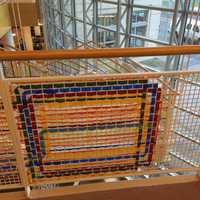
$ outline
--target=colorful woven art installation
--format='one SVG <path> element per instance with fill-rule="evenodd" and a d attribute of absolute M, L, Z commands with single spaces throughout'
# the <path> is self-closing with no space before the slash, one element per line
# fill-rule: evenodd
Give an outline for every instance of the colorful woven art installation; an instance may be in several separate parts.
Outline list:
<path fill-rule="evenodd" d="M 99 175 L 117 172 L 121 173 L 125 171 L 136 169 L 139 166 L 148 166 L 152 160 L 153 150 L 156 140 L 158 130 L 161 99 L 161 90 L 156 83 L 150 83 L 146 80 L 127 80 L 123 78 L 114 81 L 110 78 L 104 78 L 95 81 L 92 79 L 62 82 L 34 83 L 19 83 L 13 86 L 15 95 L 14 106 L 17 110 L 18 115 L 17 120 L 20 131 L 23 132 L 27 155 L 27 161 L 26 166 L 30 180 L 42 178 L 46 178 L 64 176 L 66 177 Z"/>

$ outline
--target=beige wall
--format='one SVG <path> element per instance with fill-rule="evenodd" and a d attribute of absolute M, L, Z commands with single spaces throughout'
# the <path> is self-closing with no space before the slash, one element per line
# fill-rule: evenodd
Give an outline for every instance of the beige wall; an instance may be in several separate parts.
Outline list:
<path fill-rule="evenodd" d="M 10 19 L 8 6 L 6 5 L 1 5 L 0 8 L 0 38 L 10 30 L 10 26 L 11 24 Z"/>
<path fill-rule="evenodd" d="M 22 26 L 36 26 L 38 24 L 39 16 L 39 11 L 37 3 L 20 3 L 19 6 L 19 10 L 20 10 Z M 12 26 L 15 26 L 14 19 L 13 15 L 12 10 L 11 4 L 9 4 L 10 15 L 11 21 Z M 14 5 L 15 13 L 17 13 L 17 7 L 15 3 Z M 17 25 L 19 25 L 19 21 L 18 17 L 16 17 Z"/>

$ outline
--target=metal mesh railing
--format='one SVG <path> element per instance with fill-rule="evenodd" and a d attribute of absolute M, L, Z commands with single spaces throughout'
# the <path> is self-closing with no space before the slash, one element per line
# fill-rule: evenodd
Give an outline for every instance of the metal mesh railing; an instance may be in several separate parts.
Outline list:
<path fill-rule="evenodd" d="M 176 72 L 147 72 L 143 66 L 134 68 L 134 62 L 130 57 L 128 61 L 124 58 L 120 58 L 118 63 L 111 64 L 106 58 L 92 58 L 82 58 L 76 59 L 64 59 L 24 60 L 12 61 L 7 59 L 3 61 L 3 67 L 6 78 L 1 80 L 1 95 L 4 105 L 1 103 L 1 122 L 0 127 L 1 141 L 0 152 L 2 156 L 0 160 L 1 167 L 0 176 L 1 185 L 22 185 L 26 188 L 48 190 L 48 188 L 60 187 L 70 182 L 105 179 L 109 177 L 132 177 L 138 175 L 144 175 L 150 177 L 154 175 L 173 172 L 197 172 L 200 164 L 200 136 L 199 132 L 200 122 L 200 71 Z M 130 68 L 136 71 L 140 67 L 140 73 L 124 73 L 123 63 L 128 63 Z M 101 67 L 102 60 L 107 64 Z M 97 65 L 90 68 L 92 62 Z M 111 71 L 116 68 L 120 72 Z M 20 183 L 19 173 L 21 178 L 22 184 Z"/>
<path fill-rule="evenodd" d="M 50 180 L 56 182 L 71 180 L 79 180 L 97 177 L 118 176 L 140 170 L 147 174 L 149 170 L 158 170 L 162 168 L 169 169 L 199 167 L 199 147 L 197 143 L 199 138 L 197 131 L 200 124 L 199 118 L 196 114 L 196 121 L 186 120 L 188 113 L 184 109 L 192 111 L 196 98 L 195 113 L 199 108 L 199 96 L 198 92 L 200 73 L 196 72 L 154 73 L 117 75 L 85 76 L 81 77 L 41 78 L 17 80 L 10 79 L 9 83 L 18 129 L 23 137 L 26 153 L 25 166 L 29 184 L 47 184 Z M 190 139 L 186 131 L 190 133 Z M 191 117 L 195 117 L 190 112 Z"/>
<path fill-rule="evenodd" d="M 103 74 L 124 73 L 128 73 L 140 71 L 140 72 L 145 70 L 141 68 L 141 64 L 135 62 L 131 59 L 124 60 L 119 58 L 115 59 L 105 59 L 101 58 L 102 59 L 72 59 L 66 60 L 62 59 L 47 61 L 49 60 L 35 61 L 36 60 L 28 61 L 7 61 L 3 62 L 3 67 L 4 73 L 7 78 L 23 77 L 58 76 L 63 76 L 61 75 L 70 76 L 74 76 L 86 74 Z"/>

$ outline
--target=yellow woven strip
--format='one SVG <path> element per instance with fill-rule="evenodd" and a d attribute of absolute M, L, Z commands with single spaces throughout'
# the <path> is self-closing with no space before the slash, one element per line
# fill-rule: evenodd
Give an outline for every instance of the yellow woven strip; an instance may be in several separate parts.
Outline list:
<path fill-rule="evenodd" d="M 44 120 L 48 120 L 48 123 L 52 125 L 53 126 L 57 125 L 57 126 L 61 125 L 68 120 L 67 118 L 62 120 L 60 125 L 58 122 L 59 120 L 59 115 L 56 115 L 56 110 L 54 113 L 54 116 L 49 116 L 46 112 L 42 111 L 44 112 L 39 112 L 38 111 L 39 115 L 37 114 L 36 116 L 38 124 L 38 126 L 44 128 L 42 129 L 46 129 L 47 121 Z M 64 108 L 63 109 L 67 107 L 70 108 L 76 104 L 78 103 L 79 105 L 79 102 L 67 102 L 63 103 L 60 103 L 59 107 L 60 109 Z M 150 109 L 149 100 L 147 99 L 145 110 L 144 120 L 148 118 L 149 111 Z M 57 103 L 52 103 L 51 105 L 47 104 L 48 108 L 44 109 L 45 111 L 49 110 L 49 105 L 52 108 L 56 108 L 58 106 Z M 134 113 L 138 113 L 139 112 L 135 112 L 141 107 L 139 106 L 134 106 L 136 107 L 135 109 L 137 110 L 133 110 L 133 117 L 135 116 Z M 89 101 L 91 102 L 85 102 L 86 105 L 83 106 L 85 106 L 90 105 L 95 102 Z M 106 101 L 107 100 L 103 101 L 104 105 L 110 102 L 106 102 Z M 112 106 L 115 102 L 116 103 L 116 101 L 113 100 Z M 68 122 L 73 124 L 73 121 L 68 121 Z M 117 100 L 117 102 L 120 102 L 121 102 L 121 100 Z M 125 103 L 128 101 L 124 100 L 123 102 Z M 96 100 L 96 104 L 100 103 L 97 101 Z M 87 118 L 85 121 L 86 124 L 87 120 Z M 101 104 L 103 102 L 101 101 L 100 101 Z M 140 97 L 139 100 L 141 100 Z M 57 111 L 58 113 L 59 111 L 59 110 Z M 54 120 L 51 119 L 55 118 L 54 119 Z M 97 120 L 96 117 L 95 120 Z M 53 123 L 54 121 L 55 123 L 55 124 Z M 38 109 L 40 109 L 39 107 Z M 139 117 L 138 115 L 137 117 Z"/>
<path fill-rule="evenodd" d="M 55 103 L 50 103 L 46 104 L 47 108 L 51 109 L 51 108 L 53 109 L 66 107 L 81 106 L 96 106 L 100 105 L 98 106 L 105 105 L 112 105 L 119 104 L 117 105 L 130 104 L 141 103 L 141 98 L 136 98 L 132 99 L 121 99 L 105 100 L 88 101 L 69 102 Z M 107 97 L 106 95 L 105 99 Z"/>
<path fill-rule="evenodd" d="M 110 155 L 112 155 L 112 157 L 124 154 L 135 154 L 138 150 L 143 151 L 145 147 L 141 145 L 141 147 L 139 148 L 135 146 L 127 147 L 121 147 L 117 148 L 96 150 L 96 148 L 93 152 L 91 148 L 88 152 L 75 152 L 77 153 L 70 152 L 64 153 L 66 152 L 58 153 L 51 153 L 46 155 L 44 159 L 44 161 L 53 160 L 58 160 L 63 159 L 68 160 L 76 160 L 83 159 L 98 158 L 107 157 Z"/>
<path fill-rule="evenodd" d="M 48 136 L 47 135 L 48 141 L 45 137 L 45 145 L 46 149 L 51 148 L 55 148 L 56 146 L 60 146 L 64 147 L 73 145 L 74 146 L 82 146 L 82 145 L 86 146 L 91 145 L 95 145 L 95 144 L 99 145 L 99 142 L 95 141 L 99 139 L 99 140 L 104 137 L 105 141 L 108 140 L 108 142 L 112 141 L 114 139 L 109 139 L 110 135 L 110 133 L 108 138 L 105 133 L 104 135 L 99 137 L 95 136 L 88 139 L 86 144 L 84 137 L 83 136 L 78 137 L 74 137 L 73 139 L 68 140 L 68 138 L 63 138 L 65 137 L 59 138 L 51 138 Z M 136 142 L 138 137 L 137 133 L 133 134 L 130 132 L 129 136 L 124 137 L 124 139 L 122 139 L 126 141 L 119 141 L 121 142 L 119 143 L 124 144 L 128 142 L 129 140 L 129 143 L 131 138 L 136 144 Z M 146 142 L 146 138 L 144 136 L 142 139 L 142 142 Z M 118 136 L 115 136 L 116 139 L 119 138 L 119 140 L 121 140 L 122 137 Z M 146 134 L 146 131 L 148 130 L 143 130 L 143 134 Z M 106 144 L 106 142 L 102 143 L 100 144 Z M 120 135 L 123 136 L 123 133 Z M 46 143 L 47 142 L 49 143 Z"/>
<path fill-rule="evenodd" d="M 104 95 L 100 95 L 84 96 L 78 96 L 68 97 L 64 97 L 65 100 L 69 100 L 72 99 L 76 100 L 86 98 L 94 99 L 101 98 L 114 98 L 112 97 L 116 98 L 121 97 L 126 97 L 128 98 L 133 97 L 137 97 L 138 94 L 140 95 L 142 93 L 128 94 L 128 93 L 126 94 L 116 94 L 110 95 L 108 94 Z M 54 98 L 49 98 L 49 100 L 52 100 L 56 98 Z"/>
<path fill-rule="evenodd" d="M 111 135 L 111 136 L 117 133 L 121 134 L 129 132 L 132 132 L 133 136 L 135 134 L 137 134 L 137 127 L 127 127 L 122 128 L 115 128 L 108 130 L 107 129 L 103 130 L 98 130 L 88 131 L 90 130 L 83 131 L 65 132 L 47 132 L 44 137 L 45 139 L 46 135 L 49 135 L 49 139 L 50 138 L 54 139 L 54 137 L 60 139 L 58 138 L 63 138 L 59 136 L 63 136 L 65 138 L 69 138 L 67 137 L 74 138 L 74 140 L 78 136 L 82 138 L 92 135 L 97 136 L 105 136 L 107 134 Z M 110 131 L 111 130 L 113 131 Z"/>
<path fill-rule="evenodd" d="M 134 164 L 135 160 L 136 159 L 127 159 L 129 160 L 118 161 L 102 162 L 97 162 L 91 163 L 93 162 L 88 163 L 84 163 L 72 164 L 68 164 L 53 166 L 44 166 L 44 169 L 47 170 L 55 170 L 70 169 L 74 168 L 75 169 L 86 167 L 102 167 L 109 166 L 111 167 L 116 164 L 126 165 L 129 164 Z"/>

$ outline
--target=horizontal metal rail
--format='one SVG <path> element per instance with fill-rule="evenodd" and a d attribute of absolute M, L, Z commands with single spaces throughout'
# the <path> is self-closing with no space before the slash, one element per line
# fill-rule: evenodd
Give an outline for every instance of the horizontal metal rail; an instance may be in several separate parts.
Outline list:
<path fill-rule="evenodd" d="M 174 106 L 174 107 L 182 111 L 197 117 L 200 117 L 200 114 L 197 112 L 195 112 L 191 110 L 181 107 L 177 105 Z"/>
<path fill-rule="evenodd" d="M 178 159 L 183 161 L 184 162 L 193 167 L 199 167 L 199 165 L 198 165 L 192 161 L 190 160 L 189 160 L 181 155 L 180 155 L 176 152 L 171 152 L 173 151 L 169 152 L 170 155 Z"/>
<path fill-rule="evenodd" d="M 178 55 L 182 55 L 200 54 L 200 46 L 194 46 L 190 45 L 192 46 L 172 46 L 164 47 L 142 48 L 110 48 L 84 49 L 62 50 L 39 51 L 12 51 L 0 52 L 0 60 L 8 61 L 17 60 L 39 60 L 62 59 L 67 59 L 90 58 L 101 58 L 124 57 L 133 57 L 156 56 Z"/>
<path fill-rule="evenodd" d="M 197 139 L 187 135 L 188 134 L 184 134 L 176 130 L 172 131 L 177 135 L 183 138 L 185 138 L 185 139 L 190 141 L 198 145 L 200 145 L 200 140 Z"/>

